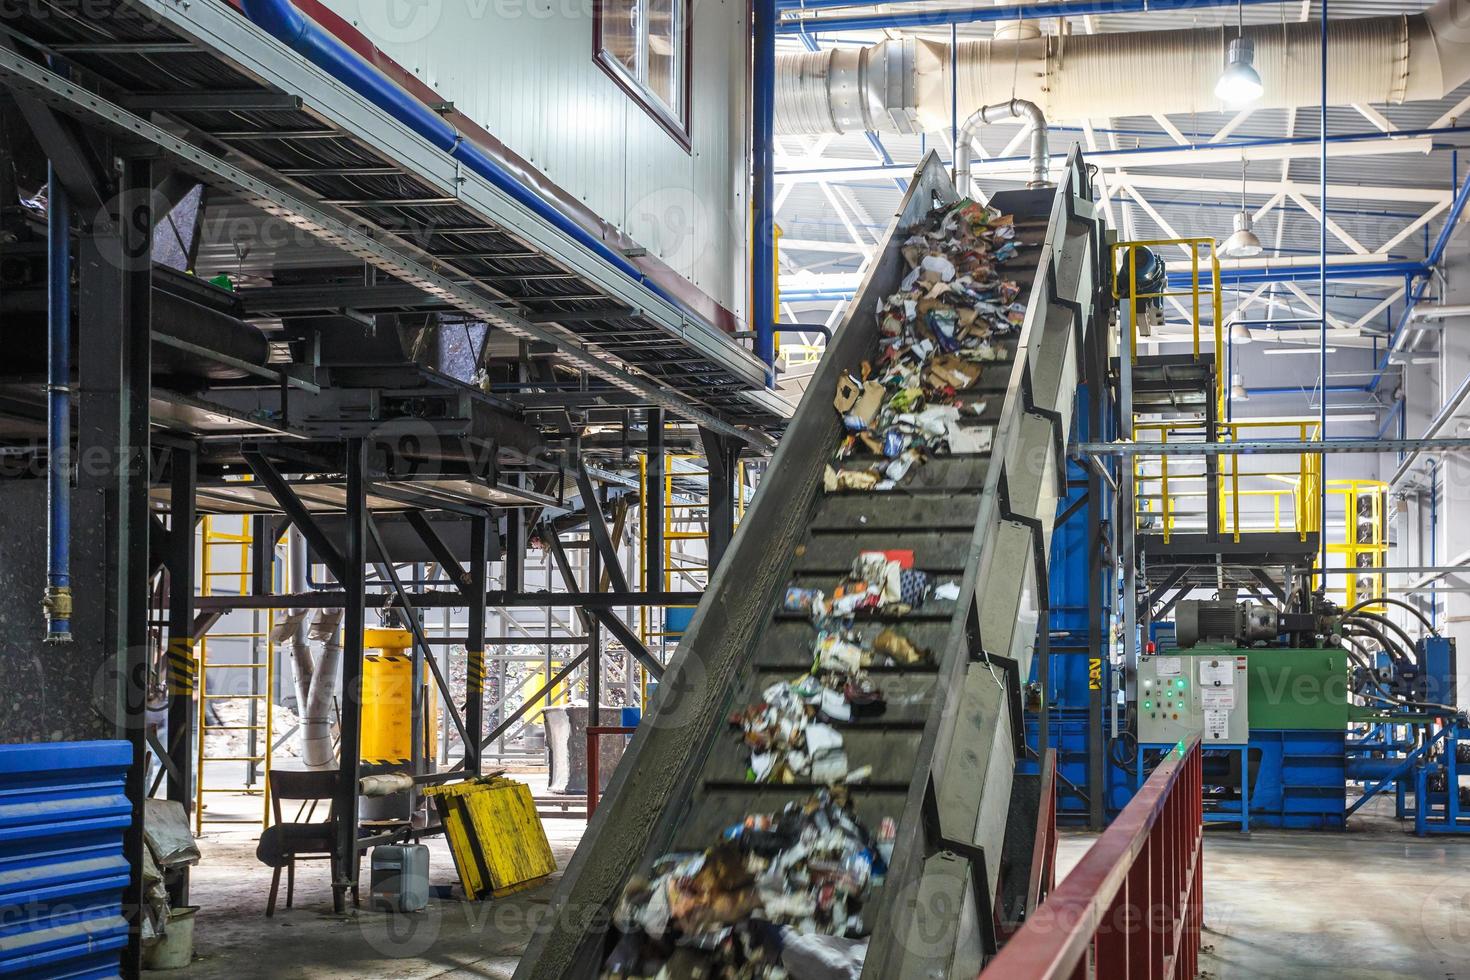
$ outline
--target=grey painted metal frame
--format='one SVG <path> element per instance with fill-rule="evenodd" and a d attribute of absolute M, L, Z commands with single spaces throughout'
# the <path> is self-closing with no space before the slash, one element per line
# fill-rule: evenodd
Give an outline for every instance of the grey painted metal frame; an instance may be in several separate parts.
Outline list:
<path fill-rule="evenodd" d="M 553 346 L 562 358 L 617 386 L 698 425 L 764 449 L 774 442 L 764 433 L 740 428 L 632 369 L 618 366 L 589 348 L 582 339 L 548 325 L 533 323 L 508 305 L 473 286 L 467 275 L 402 240 L 390 241 L 380 232 L 342 220 L 296 195 L 269 184 L 11 50 L 0 48 L 0 78 L 10 87 L 92 125 L 151 144 L 174 158 L 179 169 L 368 263 L 516 337 Z M 190 10 L 205 11 L 220 5 L 190 4 Z M 269 40 L 256 32 L 256 42 Z"/>
<path fill-rule="evenodd" d="M 996 438 L 980 514 L 967 551 L 959 605 L 944 649 L 934 706 L 922 732 L 889 876 L 870 919 L 874 927 L 864 977 L 974 976 L 983 959 L 1019 744 L 1019 677 L 1029 672 L 1035 620 L 1024 629 L 1019 622 L 1046 583 L 1046 554 L 1061 487 L 1081 346 L 1101 280 L 1101 228 L 1080 154 L 1074 153 L 1056 197 Z M 873 306 L 902 276 L 897 232 L 922 220 L 935 205 L 954 201 L 956 192 L 933 153 L 918 171 L 841 329 L 813 378 L 764 479 L 669 666 L 648 720 L 639 728 L 557 890 L 551 913 L 520 962 L 518 979 L 597 975 L 604 937 L 597 926 L 648 852 L 670 838 L 698 777 L 699 762 L 724 725 L 731 691 L 785 585 L 780 573 L 806 529 L 806 502 L 820 492 L 823 469 L 841 437 L 830 407 L 841 374 L 870 355 L 878 340 Z"/>
<path fill-rule="evenodd" d="M 607 266 L 600 258 L 547 225 L 526 208 L 475 174 L 464 170 L 457 162 L 261 30 L 225 3 L 179 3 L 168 0 L 128 0 L 134 6 L 208 50 L 213 51 L 269 86 L 297 96 L 326 122 L 346 132 L 365 135 L 404 168 L 440 189 L 445 196 L 473 207 L 496 225 L 512 230 L 548 256 L 574 270 L 714 360 L 747 379 L 757 390 L 764 387 L 764 367 L 754 355 L 732 343 L 721 331 Z"/>

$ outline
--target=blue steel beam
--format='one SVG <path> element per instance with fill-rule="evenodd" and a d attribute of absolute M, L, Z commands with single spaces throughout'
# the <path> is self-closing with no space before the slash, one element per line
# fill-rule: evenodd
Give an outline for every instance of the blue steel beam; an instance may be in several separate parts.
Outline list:
<path fill-rule="evenodd" d="M 1187 153 L 1193 150 L 1247 150 L 1255 148 L 1318 145 L 1322 141 L 1316 136 L 1233 140 L 1217 143 L 1203 143 L 1184 146 L 1133 147 L 1124 149 L 1100 151 L 1091 155 L 1090 159 L 1109 162 L 1115 159 L 1139 155 L 1169 153 Z M 820 168 L 782 171 L 783 175 L 839 178 L 844 174 L 862 174 L 874 180 L 891 175 L 911 175 L 918 163 L 896 163 L 891 165 L 875 166 Z M 1328 135 L 1328 144 L 1454 134 L 1470 132 L 1470 126 L 1450 126 L 1446 127 L 1401 130 L 1388 135 L 1378 130 Z M 986 164 L 1023 163 L 1030 161 L 1028 156 L 1020 155 L 987 159 Z M 1058 161 L 1066 155 L 1054 155 Z M 1222 193 L 1228 192 L 1228 188 L 1222 188 Z"/>
<path fill-rule="evenodd" d="M 778 29 L 782 33 L 853 31 L 911 28 L 1068 16 L 1099 15 L 1187 10 L 1195 11 L 1212 7 L 1234 7 L 1239 3 L 1250 5 L 1281 2 L 1279 0 L 1078 0 L 1078 2 L 1048 2 L 998 6 L 980 6 L 888 14 L 871 14 L 857 16 L 782 20 Z M 848 0 L 776 0 L 782 10 L 792 11 L 849 6 L 857 6 Z"/>
<path fill-rule="evenodd" d="M 1290 266 L 1292 267 L 1221 268 L 1221 281 L 1223 286 L 1294 282 L 1317 282 L 1321 272 L 1316 266 Z M 1426 276 L 1430 267 L 1424 263 L 1409 261 L 1397 262 L 1368 262 L 1329 264 L 1327 271 L 1329 280 L 1344 280 L 1391 277 Z M 855 294 L 853 290 L 837 288 L 789 289 L 782 293 L 783 302 L 851 300 Z M 1186 289 L 1192 284 L 1191 275 L 1188 271 L 1178 270 L 1168 274 L 1169 289 Z"/>

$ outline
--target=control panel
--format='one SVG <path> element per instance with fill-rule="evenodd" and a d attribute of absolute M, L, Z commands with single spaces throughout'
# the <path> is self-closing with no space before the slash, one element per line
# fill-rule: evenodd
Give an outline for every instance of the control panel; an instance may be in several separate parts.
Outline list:
<path fill-rule="evenodd" d="M 1146 656 L 1140 659 L 1138 671 L 1138 736 L 1141 743 L 1174 743 L 1194 733 L 1200 733 L 1204 744 L 1240 745 L 1249 742 L 1248 687 L 1248 660 L 1246 654 L 1234 655 L 1213 654 L 1195 655 L 1183 651 L 1164 655 Z"/>

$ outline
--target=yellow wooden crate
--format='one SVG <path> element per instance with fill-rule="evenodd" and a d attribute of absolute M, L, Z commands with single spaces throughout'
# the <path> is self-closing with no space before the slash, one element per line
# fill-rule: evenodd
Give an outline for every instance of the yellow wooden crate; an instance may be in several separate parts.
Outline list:
<path fill-rule="evenodd" d="M 476 900 L 489 895 L 499 897 L 530 885 L 556 870 L 556 863 L 528 785 L 500 777 L 423 788 L 423 792 L 434 799 L 443 822 L 464 891 L 469 899 Z"/>

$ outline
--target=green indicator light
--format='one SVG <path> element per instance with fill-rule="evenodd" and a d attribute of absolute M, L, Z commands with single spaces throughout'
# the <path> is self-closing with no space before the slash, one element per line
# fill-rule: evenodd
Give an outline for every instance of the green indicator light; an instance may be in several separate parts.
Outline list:
<path fill-rule="evenodd" d="M 1152 702 L 1148 701 L 1145 701 L 1144 706 L 1145 709 L 1152 709 Z"/>
<path fill-rule="evenodd" d="M 1186 686 L 1186 682 L 1182 679 L 1176 681 L 1176 686 L 1181 689 Z"/>

